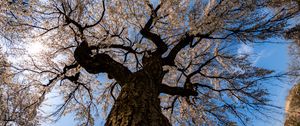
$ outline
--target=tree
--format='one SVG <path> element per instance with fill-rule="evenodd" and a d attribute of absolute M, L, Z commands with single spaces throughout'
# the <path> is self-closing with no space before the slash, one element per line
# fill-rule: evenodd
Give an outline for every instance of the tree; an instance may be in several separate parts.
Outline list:
<path fill-rule="evenodd" d="M 300 81 L 300 62 L 299 64 L 300 56 L 300 26 L 299 24 L 294 27 L 288 30 L 287 29 L 286 35 L 285 37 L 292 40 L 294 42 L 290 45 L 289 49 L 289 53 L 292 60 L 292 62 L 290 64 L 290 68 L 289 68 L 291 72 L 290 73 L 291 77 L 296 83 Z"/>
<path fill-rule="evenodd" d="M 37 125 L 39 122 L 38 109 L 37 109 L 40 104 L 43 100 L 41 98 L 39 102 L 28 100 L 29 99 L 33 99 L 40 98 L 30 91 L 31 87 L 30 86 L 32 85 L 24 85 L 14 82 L 13 76 L 10 71 L 9 66 L 9 64 L 4 54 L 1 53 L 0 58 L 0 73 L 1 77 L 0 84 L 0 114 L 1 112 L 0 119 L 0 125 L 5 126 L 21 125 L 19 126 L 28 125 L 28 126 Z"/>
<path fill-rule="evenodd" d="M 293 42 L 290 46 L 289 51 L 292 61 L 290 64 L 290 78 L 292 79 L 292 83 L 296 83 L 292 89 L 291 89 L 287 98 L 286 105 L 286 115 L 285 126 L 296 126 L 300 125 L 300 123 L 299 118 L 300 120 L 299 111 L 299 107 L 300 109 L 299 102 L 300 101 L 299 99 L 300 83 L 299 85 L 300 77 L 300 63 L 299 65 L 300 57 L 300 26 L 299 24 L 294 27 L 287 30 L 286 35 L 285 37 L 292 40 Z"/>
<path fill-rule="evenodd" d="M 245 125 L 250 119 L 248 113 L 256 112 L 265 115 L 265 111 L 274 107 L 268 103 L 268 89 L 262 82 L 277 76 L 272 73 L 273 71 L 257 67 L 252 64 L 248 54 L 241 54 L 236 51 L 240 43 L 254 43 L 274 37 L 282 37 L 290 19 L 298 15 L 298 8 L 294 1 L 288 1 L 284 4 L 275 4 L 270 0 L 229 0 L 193 1 L 163 0 L 159 1 L 139 0 L 118 1 L 114 0 L 42 0 L 1 2 L 1 25 L 5 32 L 1 33 L 4 38 L 19 48 L 23 45 L 34 42 L 39 42 L 48 48 L 38 56 L 25 56 L 13 50 L 14 54 L 21 55 L 26 62 L 12 64 L 13 73 L 29 80 L 25 85 L 31 85 L 39 98 L 29 99 L 33 102 L 39 103 L 44 100 L 45 95 L 53 90 L 59 90 L 64 99 L 64 103 L 51 115 L 59 115 L 74 112 L 82 125 L 94 125 L 94 119 L 99 112 L 98 108 L 102 105 L 104 110 L 111 109 L 107 117 L 105 126 L 126 125 L 159 125 L 164 126 L 174 124 L 235 125 L 237 121 Z M 99 73 L 105 73 L 110 80 L 104 84 L 99 82 Z M 40 82 L 34 85 L 30 82 Z"/>

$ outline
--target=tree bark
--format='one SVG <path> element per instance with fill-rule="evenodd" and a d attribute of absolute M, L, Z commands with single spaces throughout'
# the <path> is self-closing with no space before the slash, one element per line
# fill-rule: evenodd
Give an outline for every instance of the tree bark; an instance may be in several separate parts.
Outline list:
<path fill-rule="evenodd" d="M 171 125 L 167 118 L 162 114 L 160 104 L 160 99 L 158 98 L 159 94 L 159 86 L 156 82 L 152 77 L 147 75 L 147 72 L 142 71 L 135 73 L 132 79 L 131 77 L 131 81 L 123 86 L 121 91 L 107 119 L 105 126 L 171 126 Z"/>

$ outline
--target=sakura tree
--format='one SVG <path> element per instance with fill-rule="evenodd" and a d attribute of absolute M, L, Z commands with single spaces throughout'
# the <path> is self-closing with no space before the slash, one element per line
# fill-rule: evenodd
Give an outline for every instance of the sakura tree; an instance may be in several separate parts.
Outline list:
<path fill-rule="evenodd" d="M 45 96 L 57 89 L 65 100 L 51 116 L 59 116 L 69 113 L 75 113 L 80 125 L 94 125 L 99 113 L 110 110 L 105 125 L 109 126 L 130 125 L 168 126 L 173 124 L 200 125 L 235 125 L 237 121 L 245 125 L 250 121 L 249 114 L 254 113 L 265 115 L 265 111 L 273 108 L 268 99 L 268 89 L 264 82 L 276 76 L 272 71 L 257 67 L 252 63 L 249 54 L 236 53 L 240 43 L 255 43 L 274 37 L 282 37 L 288 25 L 287 21 L 299 15 L 299 8 L 295 1 L 287 1 L 283 4 L 276 4 L 277 1 L 265 0 L 155 0 L 128 0 L 124 1 L 112 0 L 32 0 L 28 1 L 15 0 L 11 1 L 1 1 L 1 15 L 0 24 L 3 30 L 1 34 L 10 44 L 12 54 L 22 57 L 26 61 L 13 63 L 11 69 L 14 74 L 30 81 L 23 83 L 32 87 L 31 91 L 40 97 L 30 99 L 34 105 L 30 105 L 31 109 L 38 109 Z M 44 50 L 37 55 L 24 55 L 23 51 L 15 51 L 33 42 L 38 42 L 45 46 Z M 107 79 L 99 79 L 106 75 Z"/>

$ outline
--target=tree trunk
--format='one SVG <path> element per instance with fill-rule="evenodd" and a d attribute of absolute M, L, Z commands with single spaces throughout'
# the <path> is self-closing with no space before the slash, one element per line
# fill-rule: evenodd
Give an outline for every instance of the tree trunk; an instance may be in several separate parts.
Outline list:
<path fill-rule="evenodd" d="M 122 89 L 117 99 L 114 104 L 105 124 L 107 126 L 171 126 L 171 125 L 167 118 L 162 114 L 160 104 L 160 100 L 158 97 L 160 93 L 160 89 L 163 76 L 163 71 L 161 59 L 159 55 L 143 57 L 142 63 L 143 65 L 143 70 L 133 73 L 130 71 L 120 63 L 112 59 L 109 55 L 101 53 L 91 56 L 91 50 L 87 42 L 83 41 L 74 51 L 74 57 L 79 64 L 87 71 L 94 74 L 99 73 L 105 72 L 111 77 L 115 79 L 122 87 Z"/>
<path fill-rule="evenodd" d="M 162 114 L 160 104 L 160 99 L 158 98 L 159 94 L 159 86 L 156 79 L 150 76 L 146 73 L 141 71 L 135 74 L 131 81 L 123 86 L 121 91 L 107 119 L 106 126 L 171 126 L 171 125 L 167 118 Z"/>

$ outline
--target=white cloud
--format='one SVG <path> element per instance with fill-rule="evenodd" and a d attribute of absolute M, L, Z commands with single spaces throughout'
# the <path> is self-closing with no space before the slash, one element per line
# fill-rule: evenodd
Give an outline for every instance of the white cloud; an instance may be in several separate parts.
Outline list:
<path fill-rule="evenodd" d="M 241 44 L 237 51 L 239 57 L 240 56 L 245 56 L 245 55 L 249 56 L 250 62 L 254 65 L 256 65 L 259 60 L 263 57 L 265 57 L 266 54 L 264 53 L 266 53 L 265 50 L 262 50 L 258 52 L 255 52 L 254 47 L 252 45 L 248 45 L 243 43 L 244 44 Z"/>
<path fill-rule="evenodd" d="M 253 54 L 253 50 L 254 50 L 252 46 L 247 45 L 243 43 L 242 45 L 241 43 L 241 45 L 237 51 L 239 56 L 248 55 L 249 55 Z"/>

